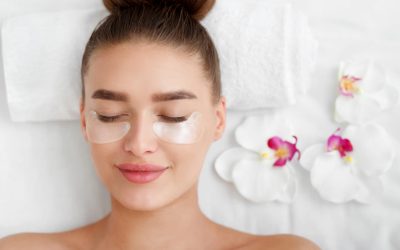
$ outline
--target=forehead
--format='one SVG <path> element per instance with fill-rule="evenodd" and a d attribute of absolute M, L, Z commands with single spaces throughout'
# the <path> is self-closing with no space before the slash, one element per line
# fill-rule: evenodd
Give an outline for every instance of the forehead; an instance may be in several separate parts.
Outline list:
<path fill-rule="evenodd" d="M 89 60 L 89 69 L 85 77 L 85 87 L 86 97 L 89 97 L 92 93 L 98 89 L 106 89 L 127 94 L 133 99 L 142 99 L 150 96 L 155 93 L 179 91 L 184 90 L 193 92 L 200 98 L 209 98 L 210 92 L 210 83 L 203 70 L 200 58 L 197 54 L 192 55 L 181 49 L 155 43 L 133 42 L 128 42 L 96 50 Z"/>

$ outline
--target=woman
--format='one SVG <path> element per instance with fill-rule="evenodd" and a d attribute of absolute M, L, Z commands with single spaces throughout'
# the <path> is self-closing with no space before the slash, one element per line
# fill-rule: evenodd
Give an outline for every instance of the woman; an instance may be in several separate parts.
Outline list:
<path fill-rule="evenodd" d="M 199 22 L 213 6 L 214 1 L 103 0 L 105 5 L 112 12 L 94 31 L 87 45 L 82 62 L 82 80 L 81 123 L 83 134 L 89 144 L 96 171 L 110 193 L 112 202 L 112 210 L 106 217 L 95 223 L 72 231 L 49 234 L 20 234 L 4 238 L 0 244 L 0 249 L 219 249 L 318 249 L 313 243 L 303 238 L 289 235 L 257 236 L 234 230 L 215 223 L 202 214 L 199 208 L 197 196 L 197 182 L 209 145 L 222 136 L 225 126 L 225 99 L 221 95 L 219 62 L 216 50 L 211 39 Z"/>

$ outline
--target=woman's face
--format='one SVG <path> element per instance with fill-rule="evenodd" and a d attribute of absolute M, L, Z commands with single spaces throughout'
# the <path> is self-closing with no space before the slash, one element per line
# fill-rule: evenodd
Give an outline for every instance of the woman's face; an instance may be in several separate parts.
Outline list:
<path fill-rule="evenodd" d="M 97 173 L 110 192 L 112 196 L 127 208 L 138 210 L 152 210 L 168 204 L 182 195 L 196 184 L 207 151 L 211 143 L 222 135 L 225 125 L 225 102 L 223 97 L 217 105 L 212 103 L 210 82 L 203 71 L 199 57 L 169 46 L 154 43 L 130 42 L 96 50 L 90 59 L 88 72 L 85 77 L 85 102 L 81 107 L 81 124 L 85 138 L 90 145 L 91 153 Z M 167 169 L 156 179 L 146 183 L 140 183 L 129 181 L 117 166 L 125 163 L 156 165 Z M 100 141 L 93 140 L 87 128 L 90 110 L 104 116 L 120 116 L 113 122 L 95 121 L 104 128 L 96 131 L 95 138 L 111 138 L 105 131 L 111 131 L 122 124 L 131 127 L 121 139 Z M 179 124 L 183 118 L 173 119 L 169 117 L 180 117 L 189 118 L 192 113 L 200 114 L 200 119 L 195 121 L 194 129 L 185 131 L 190 134 L 198 132 L 195 138 L 182 142 L 178 137 L 185 133 Z M 155 132 L 155 122 L 161 129 L 161 134 Z M 178 131 L 169 131 L 171 127 Z"/>

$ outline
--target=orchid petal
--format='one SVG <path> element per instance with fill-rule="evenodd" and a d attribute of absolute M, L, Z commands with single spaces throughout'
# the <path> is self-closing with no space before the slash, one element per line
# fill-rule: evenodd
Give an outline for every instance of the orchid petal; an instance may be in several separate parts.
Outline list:
<path fill-rule="evenodd" d="M 357 123 L 355 124 L 363 123 L 373 118 L 380 113 L 381 110 L 379 104 L 373 99 L 369 97 L 365 96 L 355 96 L 354 98 L 350 98 L 342 96 L 338 96 L 335 103 L 335 110 L 337 117 L 335 117 L 336 121 L 340 123 L 342 119 L 343 120 L 350 123 Z"/>
<path fill-rule="evenodd" d="M 248 200 L 255 202 L 263 202 L 275 200 L 284 201 L 286 196 L 285 194 L 288 190 L 288 183 L 291 179 L 290 175 L 290 171 L 287 167 L 281 168 L 272 167 L 272 161 L 259 161 L 244 159 L 237 163 L 234 168 L 232 174 L 233 183 L 234 183 L 239 193 Z"/>
<path fill-rule="evenodd" d="M 399 92 L 397 88 L 391 85 L 387 85 L 384 89 L 375 93 L 371 96 L 377 103 L 379 103 L 381 109 L 384 110 L 396 105 L 399 99 Z"/>
<path fill-rule="evenodd" d="M 347 75 L 350 76 L 361 78 L 360 86 L 363 92 L 367 92 L 368 93 L 377 91 L 382 90 L 386 81 L 384 69 L 378 64 L 370 60 L 365 61 L 357 60 L 353 60 L 348 62 L 344 63 L 342 71 L 343 76 Z"/>
<path fill-rule="evenodd" d="M 341 141 L 341 137 L 336 135 L 333 135 L 328 138 L 327 147 L 328 151 L 330 151 L 334 150 L 340 145 Z"/>
<path fill-rule="evenodd" d="M 380 196 L 383 192 L 383 186 L 381 178 L 373 176 L 374 177 L 362 176 L 362 175 L 357 177 L 359 178 L 362 186 L 361 190 L 355 198 L 358 201 L 362 203 L 372 203 L 376 197 Z"/>
<path fill-rule="evenodd" d="M 361 186 L 358 179 L 352 172 L 351 165 L 346 165 L 340 157 L 338 152 L 334 151 L 332 152 L 323 154 L 317 157 L 311 171 L 311 183 L 318 191 L 321 197 L 329 201 L 337 203 L 346 202 L 352 200 L 359 194 Z"/>
<path fill-rule="evenodd" d="M 279 158 L 274 162 L 274 166 L 279 167 L 281 167 L 285 165 L 287 161 L 287 158 Z"/>
<path fill-rule="evenodd" d="M 352 60 L 345 62 L 341 62 L 339 71 L 340 73 L 339 77 L 341 78 L 343 76 L 352 76 L 360 78 L 364 76 L 366 73 L 368 68 L 368 64 L 364 61 L 359 61 Z"/>
<path fill-rule="evenodd" d="M 278 136 L 284 140 L 292 136 L 292 129 L 285 115 L 277 112 L 271 111 L 261 116 L 257 115 L 247 117 L 237 128 L 235 131 L 235 137 L 238 144 L 247 149 L 252 151 L 259 152 L 265 149 L 266 145 L 266 140 L 274 136 Z"/>
<path fill-rule="evenodd" d="M 350 141 L 346 138 L 342 139 L 342 143 L 341 147 L 342 146 L 344 151 L 349 152 L 351 152 L 353 149 L 353 147 Z"/>
<path fill-rule="evenodd" d="M 394 146 L 389 136 L 384 128 L 374 123 L 369 123 L 369 124 L 358 126 L 350 125 L 344 130 L 342 135 L 352 141 L 354 147 L 353 156 L 355 164 L 359 170 L 367 175 L 381 175 L 387 171 L 393 164 L 395 153 Z"/>
<path fill-rule="evenodd" d="M 307 170 L 311 170 L 315 160 L 318 156 L 324 153 L 325 153 L 325 145 L 323 144 L 316 144 L 307 148 L 302 152 L 302 156 L 300 160 L 300 162 L 301 166 Z"/>
<path fill-rule="evenodd" d="M 383 89 L 387 81 L 385 72 L 384 68 L 380 65 L 372 61 L 366 62 L 367 66 L 367 70 L 363 78 L 363 83 L 362 87 L 365 92 L 374 92 L 379 91 Z"/>
<path fill-rule="evenodd" d="M 253 152 L 247 150 L 240 147 L 235 147 L 237 148 L 232 148 L 225 151 L 220 155 L 218 157 L 215 162 L 215 169 L 219 176 L 226 181 L 231 182 L 232 180 L 232 171 L 234 166 L 239 160 L 244 159 L 257 159 L 261 157 Z"/>
<path fill-rule="evenodd" d="M 289 203 L 292 202 L 296 194 L 297 190 L 297 182 L 296 180 L 294 171 L 290 163 L 287 163 L 286 168 L 288 168 L 289 172 L 290 172 L 289 177 L 289 181 L 288 179 L 287 185 L 280 199 L 283 202 Z"/>
<path fill-rule="evenodd" d="M 301 154 L 299 150 L 296 146 L 297 141 L 297 137 L 295 137 L 296 141 L 294 144 L 287 142 L 285 142 L 287 148 L 289 152 L 289 160 L 291 161 L 296 153 L 298 154 L 298 159 L 300 159 L 300 154 Z"/>
<path fill-rule="evenodd" d="M 269 148 L 276 150 L 284 144 L 284 141 L 279 137 L 275 136 L 271 138 L 270 138 L 267 143 Z"/>

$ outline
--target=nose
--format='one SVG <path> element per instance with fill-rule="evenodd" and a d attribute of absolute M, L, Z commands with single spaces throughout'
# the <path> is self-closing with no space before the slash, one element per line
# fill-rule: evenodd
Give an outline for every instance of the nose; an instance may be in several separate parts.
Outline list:
<path fill-rule="evenodd" d="M 158 146 L 157 138 L 153 131 L 152 126 L 152 122 L 148 121 L 143 117 L 137 117 L 132 125 L 130 130 L 124 138 L 124 150 L 133 154 L 136 156 L 142 156 L 146 154 L 153 153 L 157 150 Z"/>

